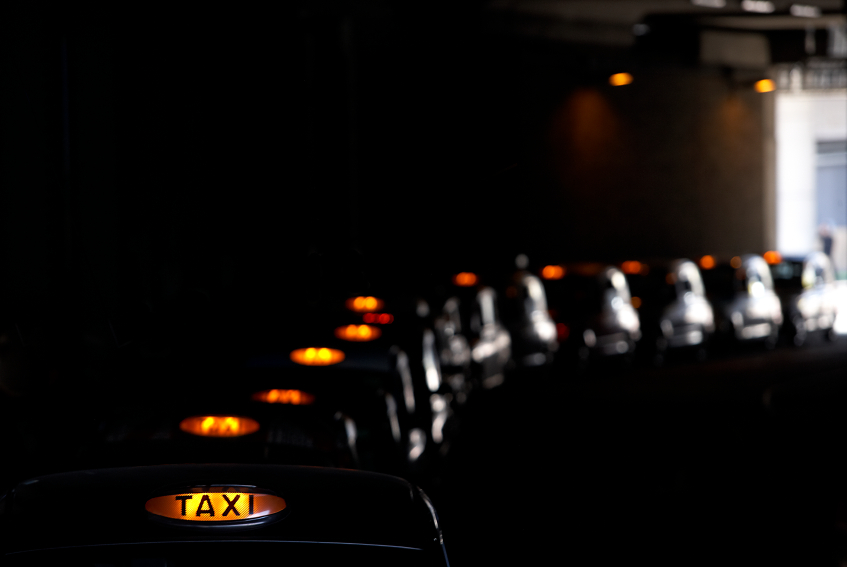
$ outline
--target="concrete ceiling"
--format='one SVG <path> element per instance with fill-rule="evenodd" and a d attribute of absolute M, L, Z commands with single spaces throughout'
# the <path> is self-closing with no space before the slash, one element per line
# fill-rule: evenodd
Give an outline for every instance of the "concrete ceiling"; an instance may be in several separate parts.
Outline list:
<path fill-rule="evenodd" d="M 775 10 L 769 14 L 752 13 L 742 9 L 741 0 L 725 0 L 724 8 L 712 8 L 696 5 L 690 0 L 494 0 L 489 6 L 489 12 L 493 17 L 494 26 L 499 30 L 572 42 L 620 46 L 633 45 L 635 37 L 632 28 L 649 16 L 674 16 L 687 17 L 706 27 L 761 31 L 818 28 L 847 25 L 844 0 L 814 0 L 795 2 L 788 0 L 771 0 Z M 791 6 L 798 3 L 819 8 L 821 16 L 813 18 L 790 15 Z"/>

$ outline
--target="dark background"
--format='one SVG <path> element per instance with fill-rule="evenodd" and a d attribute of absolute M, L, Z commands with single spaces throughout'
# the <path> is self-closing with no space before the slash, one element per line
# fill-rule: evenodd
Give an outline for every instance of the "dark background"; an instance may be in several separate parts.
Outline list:
<path fill-rule="evenodd" d="M 149 5 L 102 9 L 34 4 L 4 6 L 0 20 L 0 302 L 3 439 L 9 454 L 25 455 L 4 482 L 58 469 L 76 451 L 74 427 L 54 428 L 62 417 L 85 416 L 116 391 L 148 395 L 236 360 L 306 305 L 346 291 L 426 290 L 439 275 L 468 267 L 487 275 L 510 269 L 515 253 L 526 252 L 534 262 L 762 252 L 773 244 L 766 220 L 772 189 L 767 178 L 770 99 L 749 89 L 768 69 L 738 72 L 697 62 L 697 24 L 683 18 L 649 21 L 660 39 L 626 48 L 552 40 L 548 35 L 511 33 L 534 20 L 486 10 L 485 3 L 292 3 L 270 9 L 179 8 Z M 551 376 L 512 381 L 473 404 L 441 485 L 431 487 L 459 564 L 548 558 L 555 553 L 606 563 L 646 557 L 662 561 L 770 563 L 802 557 L 831 565 L 837 555 L 838 498 L 841 494 L 844 345 L 767 359 L 760 353 L 693 371 L 686 365 L 659 375 L 618 373 L 595 382 L 561 383 Z M 772 43 L 774 62 L 802 58 L 804 34 L 785 33 Z M 782 391 L 783 414 L 765 406 L 762 393 L 775 383 Z M 617 91 L 607 84 L 609 74 L 632 71 L 637 82 Z"/>

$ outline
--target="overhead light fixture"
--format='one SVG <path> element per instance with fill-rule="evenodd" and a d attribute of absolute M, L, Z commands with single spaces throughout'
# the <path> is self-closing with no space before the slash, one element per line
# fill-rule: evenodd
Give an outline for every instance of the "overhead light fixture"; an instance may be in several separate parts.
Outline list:
<path fill-rule="evenodd" d="M 617 73 L 610 76 L 609 80 L 609 84 L 613 86 L 622 86 L 627 85 L 632 83 L 634 79 L 632 75 L 628 73 Z"/>
<path fill-rule="evenodd" d="M 712 8 L 723 8 L 727 5 L 725 0 L 691 0 L 691 4 L 697 6 Z"/>
<path fill-rule="evenodd" d="M 773 80 L 767 79 L 763 79 L 756 82 L 754 86 L 755 90 L 760 93 L 772 92 L 776 90 L 776 86 Z"/>
<path fill-rule="evenodd" d="M 791 15 L 798 17 L 816 18 L 821 16 L 821 11 L 819 7 L 810 5 L 796 4 L 792 4 L 790 7 L 790 11 Z"/>
<path fill-rule="evenodd" d="M 775 11 L 775 6 L 772 2 L 765 0 L 742 0 L 741 6 L 744 11 L 759 13 L 771 13 Z"/>

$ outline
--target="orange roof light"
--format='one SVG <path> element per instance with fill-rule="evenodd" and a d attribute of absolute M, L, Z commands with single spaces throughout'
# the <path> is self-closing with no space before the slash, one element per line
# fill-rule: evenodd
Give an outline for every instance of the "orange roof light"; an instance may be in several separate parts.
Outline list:
<path fill-rule="evenodd" d="M 356 342 L 365 342 L 374 340 L 380 337 L 382 332 L 379 328 L 370 326 L 365 324 L 361 325 L 350 324 L 346 326 L 342 326 L 335 329 L 335 336 L 339 339 Z"/>
<path fill-rule="evenodd" d="M 253 394 L 252 399 L 259 402 L 284 404 L 293 405 L 312 405 L 315 400 L 315 396 L 309 393 L 294 389 L 270 389 L 259 392 Z"/>
<path fill-rule="evenodd" d="M 732 268 L 736 268 L 736 269 L 740 267 L 742 263 L 741 259 L 739 256 L 735 256 L 730 260 L 730 264 Z"/>
<path fill-rule="evenodd" d="M 291 352 L 290 357 L 293 362 L 303 365 L 318 366 L 325 366 L 340 363 L 345 359 L 344 353 L 339 350 L 327 348 L 321 348 L 309 347 L 311 348 L 298 349 Z"/>
<path fill-rule="evenodd" d="M 610 76 L 609 80 L 609 84 L 613 86 L 622 86 L 627 85 L 632 83 L 634 79 L 632 75 L 628 73 L 617 73 Z"/>
<path fill-rule="evenodd" d="M 474 285 L 478 282 L 478 276 L 471 272 L 462 272 L 453 276 L 453 283 L 458 286 L 463 287 L 470 287 Z"/>
<path fill-rule="evenodd" d="M 699 264 L 702 269 L 708 270 L 714 268 L 716 264 L 714 257 L 710 255 L 705 255 L 700 258 Z"/>
<path fill-rule="evenodd" d="M 782 259 L 781 254 L 776 251 L 767 251 L 763 256 L 768 264 L 773 265 L 781 263 Z"/>
<path fill-rule="evenodd" d="M 154 497 L 146 501 L 145 508 L 148 513 L 164 518 L 192 523 L 197 522 L 226 522 L 234 524 L 240 521 L 250 521 L 251 525 L 258 519 L 280 513 L 287 507 L 283 498 L 254 489 L 243 487 L 214 486 L 188 488 L 164 495 Z"/>
<path fill-rule="evenodd" d="M 754 86 L 755 90 L 760 93 L 772 92 L 772 91 L 776 90 L 776 86 L 773 80 L 768 79 L 764 79 L 756 82 Z"/>
<path fill-rule="evenodd" d="M 543 279 L 550 280 L 558 280 L 563 278 L 566 272 L 565 267 L 558 265 L 546 265 L 542 270 L 541 275 Z"/>
<path fill-rule="evenodd" d="M 359 296 L 357 297 L 348 299 L 346 302 L 346 307 L 352 311 L 361 313 L 378 311 L 382 309 L 384 305 L 384 301 L 371 296 Z"/>
<path fill-rule="evenodd" d="M 194 416 L 184 419 L 180 424 L 180 430 L 194 435 L 210 437 L 235 437 L 247 435 L 258 431 L 259 427 L 259 423 L 252 418 L 235 416 L 213 415 L 208 415 L 204 416 Z"/>
<path fill-rule="evenodd" d="M 642 264 L 637 261 L 624 261 L 621 266 L 622 271 L 626 274 L 640 274 L 642 269 Z"/>

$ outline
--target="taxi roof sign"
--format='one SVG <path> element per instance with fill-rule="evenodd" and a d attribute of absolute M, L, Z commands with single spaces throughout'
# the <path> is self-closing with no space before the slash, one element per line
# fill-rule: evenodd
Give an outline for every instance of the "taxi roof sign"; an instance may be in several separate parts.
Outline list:
<path fill-rule="evenodd" d="M 155 496 L 147 500 L 145 508 L 153 520 L 163 520 L 172 525 L 192 526 L 199 523 L 225 525 L 234 527 L 240 525 L 251 526 L 277 519 L 288 506 L 283 498 L 251 486 L 216 486 L 190 487 Z"/>
<path fill-rule="evenodd" d="M 183 431 L 194 435 L 208 437 L 237 437 L 247 435 L 258 431 L 260 427 L 258 422 L 251 418 L 241 416 L 219 415 L 202 415 L 188 417 L 181 421 L 180 428 Z"/>

